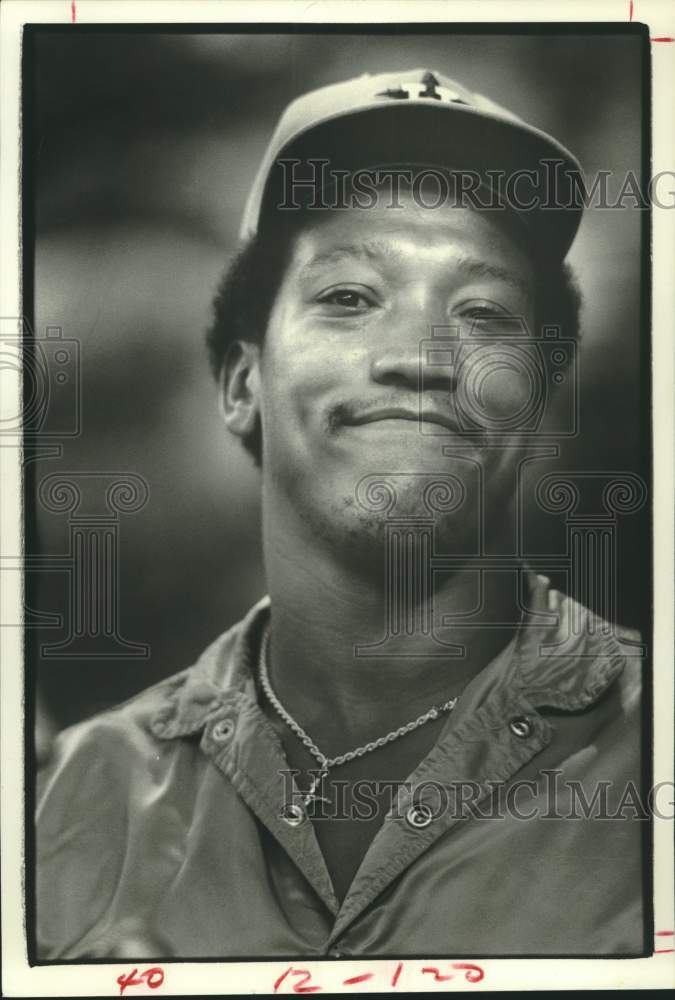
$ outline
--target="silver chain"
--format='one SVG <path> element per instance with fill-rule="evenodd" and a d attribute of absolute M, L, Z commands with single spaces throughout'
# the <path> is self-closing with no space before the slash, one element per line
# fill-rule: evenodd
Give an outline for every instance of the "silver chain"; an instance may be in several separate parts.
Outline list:
<path fill-rule="evenodd" d="M 305 806 L 313 798 L 317 787 L 332 768 L 339 766 L 384 746 L 429 722 L 438 718 L 443 713 L 452 711 L 457 704 L 458 696 L 438 706 L 434 706 L 416 719 L 371 742 L 330 759 L 324 754 L 301 726 L 297 723 L 280 702 L 271 686 L 268 671 L 267 656 L 269 641 L 269 628 L 266 628 L 261 644 L 259 674 L 262 688 L 269 702 L 281 718 L 318 762 L 321 769 L 319 775 L 315 778 L 305 799 Z"/>

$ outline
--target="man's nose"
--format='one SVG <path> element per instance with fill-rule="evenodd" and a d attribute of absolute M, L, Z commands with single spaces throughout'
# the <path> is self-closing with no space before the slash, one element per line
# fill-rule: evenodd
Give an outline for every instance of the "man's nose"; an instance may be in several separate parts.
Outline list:
<path fill-rule="evenodd" d="M 370 372 L 373 381 L 384 385 L 397 386 L 418 391 L 433 389 L 452 392 L 456 387 L 456 350 L 443 352 L 442 357 L 436 357 L 437 351 L 430 357 L 429 344 L 433 329 L 431 322 L 424 325 L 413 320 L 400 330 L 382 338 L 371 355 Z"/>

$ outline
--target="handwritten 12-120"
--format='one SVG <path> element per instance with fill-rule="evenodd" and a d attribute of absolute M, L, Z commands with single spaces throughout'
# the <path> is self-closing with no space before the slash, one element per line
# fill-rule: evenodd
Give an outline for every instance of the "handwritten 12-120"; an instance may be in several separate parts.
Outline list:
<path fill-rule="evenodd" d="M 433 982 L 447 982 L 455 978 L 463 979 L 471 983 L 479 983 L 484 977 L 484 970 L 478 965 L 467 962 L 452 962 L 442 967 L 434 966 L 413 967 L 409 962 L 405 972 L 413 971 L 416 975 L 432 977 Z M 322 990 L 322 986 L 312 982 L 312 973 L 306 969 L 290 966 L 275 980 L 273 988 L 275 994 L 281 990 L 297 993 L 312 993 Z M 366 972 L 345 978 L 342 982 L 343 986 L 356 986 L 375 978 L 376 972 Z M 396 988 L 406 963 L 398 962 L 392 975 L 387 978 L 387 985 Z"/>

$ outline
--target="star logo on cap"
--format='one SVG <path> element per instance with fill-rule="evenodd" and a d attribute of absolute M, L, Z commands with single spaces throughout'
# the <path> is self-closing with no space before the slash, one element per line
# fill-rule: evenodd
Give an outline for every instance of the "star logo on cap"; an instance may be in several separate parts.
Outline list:
<path fill-rule="evenodd" d="M 441 96 L 436 89 L 439 84 L 439 82 L 432 72 L 426 72 L 422 78 L 421 82 L 424 86 L 424 90 L 420 91 L 418 97 L 429 97 L 437 100 L 441 100 Z"/>
<path fill-rule="evenodd" d="M 391 87 L 377 93 L 375 97 L 385 97 L 395 100 L 401 100 L 410 99 L 412 91 L 413 97 L 437 100 L 446 100 L 453 103 L 468 103 L 456 93 L 443 86 L 432 72 L 426 71 L 420 80 L 413 82 L 404 81 L 396 87 Z"/>

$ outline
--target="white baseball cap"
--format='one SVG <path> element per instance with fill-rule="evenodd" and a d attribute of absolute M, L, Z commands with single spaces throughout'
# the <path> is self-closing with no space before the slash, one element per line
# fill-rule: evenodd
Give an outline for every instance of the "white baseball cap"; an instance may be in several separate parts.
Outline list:
<path fill-rule="evenodd" d="M 574 239 L 583 210 L 584 189 L 581 168 L 575 157 L 558 141 L 481 94 L 474 93 L 438 72 L 422 68 L 408 71 L 362 76 L 306 93 L 287 105 L 271 138 L 246 203 L 240 231 L 241 239 L 247 240 L 264 228 L 266 218 L 275 216 L 284 198 L 283 179 L 288 177 L 288 161 L 282 172 L 280 161 L 296 160 L 300 165 L 327 159 L 332 169 L 353 171 L 390 164 L 420 164 L 442 166 L 456 172 L 481 173 L 484 185 L 492 185 L 497 172 L 505 178 L 521 175 L 517 197 L 530 205 L 522 210 L 510 201 L 537 242 L 552 256 L 562 260 Z"/>

